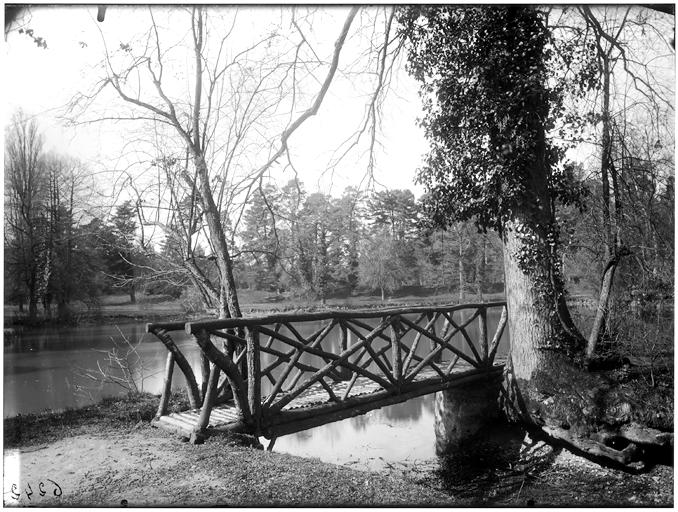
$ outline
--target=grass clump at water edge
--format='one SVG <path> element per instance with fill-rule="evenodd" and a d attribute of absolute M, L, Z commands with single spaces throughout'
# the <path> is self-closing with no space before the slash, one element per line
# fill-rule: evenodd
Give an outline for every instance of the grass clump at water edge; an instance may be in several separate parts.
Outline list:
<path fill-rule="evenodd" d="M 159 396 L 144 392 L 131 392 L 121 397 L 110 397 L 94 404 L 79 408 L 69 408 L 62 411 L 48 411 L 40 413 L 20 414 L 14 417 L 4 419 L 3 426 L 4 444 L 6 448 L 54 441 L 59 438 L 76 434 L 79 429 L 97 428 L 97 430 L 135 425 L 140 422 L 151 422 L 157 411 Z M 168 405 L 169 412 L 176 412 L 187 409 L 189 404 L 185 392 L 173 392 Z"/>

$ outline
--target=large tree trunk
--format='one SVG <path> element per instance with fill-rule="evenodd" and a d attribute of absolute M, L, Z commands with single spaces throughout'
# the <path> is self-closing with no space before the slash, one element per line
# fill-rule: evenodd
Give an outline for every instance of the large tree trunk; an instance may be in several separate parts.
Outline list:
<path fill-rule="evenodd" d="M 519 234 L 515 229 L 519 223 L 515 221 L 507 224 L 503 237 L 506 287 L 511 346 L 504 388 L 504 410 L 508 418 L 526 425 L 532 433 L 543 436 L 555 443 L 563 444 L 572 451 L 600 463 L 634 469 L 643 468 L 643 457 L 672 449 L 672 435 L 636 423 L 641 415 L 634 411 L 640 404 L 634 395 L 601 374 L 586 371 L 582 366 L 584 348 L 581 337 L 573 335 L 563 320 L 562 303 L 562 285 L 551 277 L 553 271 L 543 259 L 526 272 L 520 256 L 535 239 L 525 235 L 524 224 Z M 535 235 L 540 230 L 527 230 L 528 234 Z"/>
<path fill-rule="evenodd" d="M 549 185 L 550 168 L 546 162 L 545 131 L 539 114 L 543 97 L 535 94 L 525 100 L 526 111 L 535 134 L 534 153 L 534 163 L 524 170 L 524 178 L 530 195 L 524 199 L 522 212 L 517 205 L 512 218 L 503 224 L 503 233 L 505 278 L 511 345 L 511 356 L 514 377 L 526 384 L 526 390 L 534 384 L 533 377 L 537 372 L 549 367 L 553 354 L 563 353 L 571 357 L 580 349 L 581 336 L 573 332 L 574 326 L 561 318 L 570 318 L 564 299 L 564 290 L 557 265 L 559 260 L 557 253 L 557 231 L 554 208 Z"/>
<path fill-rule="evenodd" d="M 512 419 L 535 425 L 543 425 L 551 413 L 543 410 L 542 401 L 546 398 L 547 404 L 555 394 L 567 391 L 553 389 L 551 378 L 560 374 L 568 375 L 577 370 L 575 363 L 577 350 L 581 347 L 580 340 L 569 332 L 557 312 L 559 305 L 559 297 L 563 292 L 559 280 L 553 279 L 554 269 L 550 268 L 550 258 L 540 257 L 526 263 L 523 255 L 534 250 L 535 239 L 545 247 L 545 232 L 523 219 L 515 219 L 505 225 L 503 235 L 506 296 L 509 316 L 510 354 L 507 377 L 508 402 L 506 412 Z M 560 417 L 555 420 L 560 424 Z"/>
<path fill-rule="evenodd" d="M 557 232 L 552 198 L 548 186 L 549 168 L 545 161 L 544 131 L 538 115 L 532 115 L 532 123 L 537 137 L 534 147 L 535 163 L 525 170 L 524 178 L 529 194 L 522 209 L 514 208 L 512 217 L 503 225 L 505 279 L 511 344 L 505 391 L 505 409 L 509 416 L 553 439 L 565 443 L 570 449 L 595 460 L 629 467 L 636 463 L 640 452 L 633 441 L 619 428 L 633 419 L 633 401 L 624 390 L 600 374 L 584 370 L 585 340 L 575 328 L 566 305 L 557 252 Z M 628 445 L 624 450 L 614 449 L 602 442 L 621 439 Z M 526 111 L 538 112 L 538 98 L 534 97 L 526 103 Z M 649 437 L 664 444 L 666 439 L 657 437 L 658 433 L 645 430 Z"/>
<path fill-rule="evenodd" d="M 534 265 L 530 272 L 526 272 L 521 266 L 519 258 L 521 253 L 527 249 L 530 243 L 525 236 L 514 231 L 517 224 L 507 226 L 504 236 L 504 259 L 507 302 L 509 314 L 509 330 L 511 343 L 511 355 L 514 375 L 517 379 L 527 381 L 544 365 L 545 360 L 553 354 L 559 343 L 571 345 L 571 339 L 564 329 L 557 315 L 553 314 L 556 290 L 546 288 L 543 283 L 550 283 L 550 271 L 542 262 Z"/>

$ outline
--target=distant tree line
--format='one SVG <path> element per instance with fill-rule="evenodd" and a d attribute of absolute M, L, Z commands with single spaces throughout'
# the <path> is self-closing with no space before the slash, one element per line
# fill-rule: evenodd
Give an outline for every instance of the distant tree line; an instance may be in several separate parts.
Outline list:
<path fill-rule="evenodd" d="M 137 238 L 136 208 L 129 202 L 122 203 L 108 216 L 96 216 L 89 209 L 94 188 L 92 172 L 76 159 L 45 151 L 43 138 L 34 119 L 30 119 L 18 112 L 7 130 L 5 142 L 4 275 L 4 303 L 18 305 L 20 312 L 26 314 L 29 322 L 36 322 L 40 307 L 43 316 L 69 320 L 73 301 L 83 301 L 92 306 L 97 304 L 98 297 L 119 287 L 126 290 L 134 302 L 134 283 L 135 265 L 141 253 Z"/>
<path fill-rule="evenodd" d="M 234 273 L 238 288 L 262 291 L 279 296 L 284 294 L 322 302 L 331 297 L 346 297 L 360 293 L 376 293 L 383 299 L 394 293 L 456 293 L 462 301 L 464 297 L 502 291 L 502 258 L 498 239 L 461 222 L 446 231 L 432 228 L 425 220 L 421 206 L 410 190 L 384 190 L 368 194 L 349 186 L 340 197 L 306 192 L 303 182 L 294 179 L 282 187 L 267 183 L 252 195 L 236 233 L 228 219 L 224 219 L 233 247 Z M 4 302 L 15 305 L 30 323 L 41 317 L 69 321 L 75 301 L 82 301 L 90 308 L 98 308 L 100 296 L 123 292 L 135 303 L 137 291 L 178 297 L 196 292 L 182 265 L 184 257 L 183 241 L 169 236 L 156 246 L 142 239 L 137 205 L 128 200 L 108 208 L 95 207 L 93 172 L 75 158 L 47 152 L 37 122 L 17 112 L 6 134 L 5 159 Z M 198 242 L 195 249 L 196 263 L 207 277 L 217 272 L 213 256 Z"/>
<path fill-rule="evenodd" d="M 296 178 L 285 185 L 262 184 L 251 196 L 240 220 L 223 219 L 231 247 L 237 289 L 262 291 L 274 296 L 293 296 L 315 301 L 361 294 L 376 294 L 383 299 L 394 294 L 453 294 L 460 300 L 503 292 L 503 260 L 501 242 L 494 233 L 483 233 L 470 221 L 451 223 L 445 230 L 434 226 L 424 208 L 428 195 L 417 200 L 411 191 L 399 189 L 367 192 L 348 186 L 339 197 L 306 191 L 303 183 Z M 41 315 L 68 322 L 75 300 L 96 308 L 102 295 L 125 292 L 134 304 L 137 291 L 183 297 L 187 303 L 201 294 L 186 271 L 186 240 L 169 235 L 157 246 L 142 238 L 144 219 L 135 203 L 128 200 L 108 208 L 94 208 L 92 171 L 71 157 L 46 152 L 36 122 L 18 113 L 7 131 L 5 147 L 4 286 L 5 304 L 15 304 L 31 323 Z M 674 179 L 666 169 L 665 149 L 657 142 L 643 159 L 632 145 L 643 142 L 617 136 L 613 164 L 619 177 L 613 210 L 619 231 L 631 253 L 617 273 L 616 296 L 625 300 L 637 295 L 671 295 L 673 287 L 674 231 Z M 586 189 L 586 209 L 563 205 L 558 211 L 563 227 L 563 262 L 570 292 L 596 295 L 606 262 L 606 214 L 600 181 L 590 170 L 579 165 L 572 172 Z M 207 280 L 217 276 L 216 260 L 198 236 L 191 259 Z M 195 300 L 197 309 L 210 301 Z"/>
<path fill-rule="evenodd" d="M 460 224 L 445 232 L 430 227 L 424 218 L 421 205 L 410 190 L 395 189 L 367 193 L 348 186 L 339 198 L 320 193 L 306 193 L 303 183 L 295 179 L 280 188 L 270 184 L 256 192 L 245 212 L 236 261 L 236 278 L 240 287 L 279 293 L 285 291 L 321 301 L 333 296 L 347 296 L 360 292 L 377 292 L 383 300 L 388 294 L 409 288 L 440 292 L 457 292 L 461 298 L 468 293 L 479 294 L 501 291 L 503 276 L 501 251 L 498 240 L 490 235 L 479 233 L 470 225 Z"/>
<path fill-rule="evenodd" d="M 422 206 L 428 197 L 416 199 L 411 191 L 398 189 L 368 193 L 348 186 L 339 197 L 306 191 L 302 182 L 296 179 L 281 187 L 268 183 L 253 193 L 237 230 L 226 222 L 233 247 L 234 273 L 238 289 L 263 291 L 278 296 L 285 294 L 323 302 L 328 298 L 375 293 L 383 299 L 395 293 L 453 293 L 462 301 L 471 294 L 482 300 L 484 294 L 503 292 L 503 264 L 500 240 L 494 234 L 479 232 L 471 222 L 456 222 L 444 230 L 432 226 Z M 32 323 L 39 314 L 68 321 L 74 300 L 97 308 L 101 295 L 126 292 L 135 303 L 137 290 L 177 297 L 194 289 L 182 266 L 182 242 L 169 236 L 157 247 L 141 241 L 139 215 L 136 205 L 126 200 L 105 214 L 91 208 L 91 171 L 73 158 L 46 152 L 37 124 L 17 113 L 5 139 L 5 304 L 16 304 Z M 674 178 L 663 169 L 665 162 L 652 154 L 645 159 L 620 151 L 615 161 L 621 177 L 616 205 L 628 205 L 619 217 L 619 228 L 632 252 L 618 272 L 618 297 L 630 299 L 633 293 L 670 295 L 673 285 Z M 596 294 L 605 265 L 605 220 L 601 183 L 582 166 L 574 170 L 588 190 L 587 209 L 561 207 L 560 212 L 564 228 L 564 262 L 571 292 Z M 197 263 L 207 277 L 216 273 L 214 259 L 199 242 L 196 246 Z M 623 139 L 616 139 L 618 147 L 625 147 Z"/>

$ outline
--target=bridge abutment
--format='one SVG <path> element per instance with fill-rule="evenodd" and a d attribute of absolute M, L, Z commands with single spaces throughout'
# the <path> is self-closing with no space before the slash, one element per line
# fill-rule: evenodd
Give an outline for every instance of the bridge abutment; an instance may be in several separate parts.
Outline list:
<path fill-rule="evenodd" d="M 482 429 L 494 423 L 501 417 L 501 413 L 498 401 L 501 383 L 501 379 L 494 379 L 488 382 L 478 382 L 454 388 L 436 392 L 434 409 L 436 442 L 436 454 L 443 455 L 457 451 L 465 442 L 471 439 Z"/>

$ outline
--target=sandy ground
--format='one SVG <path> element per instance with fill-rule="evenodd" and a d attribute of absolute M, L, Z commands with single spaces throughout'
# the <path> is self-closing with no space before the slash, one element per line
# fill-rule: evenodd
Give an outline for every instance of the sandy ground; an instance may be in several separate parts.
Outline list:
<path fill-rule="evenodd" d="M 124 435 L 100 437 L 95 435 L 81 435 L 60 440 L 48 445 L 5 451 L 5 464 L 3 501 L 6 506 L 58 506 L 68 504 L 96 504 L 102 506 L 119 506 L 125 498 L 130 506 L 138 505 L 169 504 L 174 500 L 169 493 L 163 493 L 163 484 L 153 478 L 182 464 L 182 454 L 176 439 L 152 437 L 144 430 Z M 28 485 L 34 494 L 29 496 Z M 109 489 L 103 496 L 102 489 Z M 40 488 L 46 492 L 41 496 Z M 187 486 L 191 481 L 183 481 Z"/>
<path fill-rule="evenodd" d="M 86 432 L 45 444 L 4 450 L 5 466 L 3 499 L 5 506 L 130 506 L 250 506 L 285 505 L 298 506 L 380 504 L 454 504 L 454 499 L 444 493 L 415 484 L 403 485 L 402 478 L 385 475 L 374 475 L 324 463 L 314 459 L 305 459 L 229 444 L 227 440 L 212 438 L 202 446 L 181 442 L 176 437 L 144 424 L 140 424 L 129 432 Z"/>
<path fill-rule="evenodd" d="M 501 493 L 509 481 L 485 477 L 475 482 L 452 481 L 452 485 L 439 486 L 426 479 L 404 478 L 402 474 L 375 474 L 282 454 L 271 453 L 233 444 L 232 440 L 212 438 L 202 445 L 183 443 L 174 436 L 141 422 L 134 427 L 107 430 L 86 429 L 55 441 L 5 450 L 3 503 L 7 506 L 114 506 L 256 506 L 421 505 L 456 506 L 480 505 L 521 506 L 543 505 L 578 506 L 671 506 L 673 502 L 673 467 L 659 466 L 644 475 L 631 475 L 603 468 L 565 451 L 554 453 L 547 469 L 532 476 L 513 481 L 511 491 Z"/>

